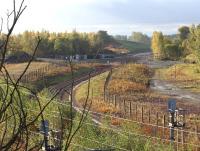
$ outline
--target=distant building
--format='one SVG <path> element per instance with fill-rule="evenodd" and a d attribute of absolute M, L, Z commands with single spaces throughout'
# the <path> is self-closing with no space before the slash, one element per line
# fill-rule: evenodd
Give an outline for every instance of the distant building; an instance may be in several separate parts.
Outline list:
<path fill-rule="evenodd" d="M 68 58 L 68 57 L 71 59 L 69 60 L 79 61 L 80 60 L 95 59 L 108 59 L 113 58 L 116 56 L 113 54 L 98 54 L 97 56 L 95 55 L 80 55 L 76 54 L 78 55 L 70 56 L 65 57 L 66 61 Z"/>
<path fill-rule="evenodd" d="M 116 56 L 113 54 L 99 54 L 99 58 L 102 59 L 107 59 L 114 58 Z"/>

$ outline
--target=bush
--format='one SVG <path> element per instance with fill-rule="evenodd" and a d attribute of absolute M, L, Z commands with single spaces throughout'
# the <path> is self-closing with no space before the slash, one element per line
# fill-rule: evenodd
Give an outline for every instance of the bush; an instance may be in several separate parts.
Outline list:
<path fill-rule="evenodd" d="M 153 72 L 148 66 L 140 64 L 126 64 L 128 65 L 124 65 L 116 70 L 117 71 L 113 73 L 112 78 L 113 79 L 120 79 L 129 80 L 133 82 L 140 83 L 145 85 L 148 86 L 149 82 L 150 79 L 153 74 Z"/>
<path fill-rule="evenodd" d="M 153 71 L 145 65 L 139 64 L 125 64 L 127 65 L 123 65 L 119 68 L 115 69 L 112 75 L 112 79 L 109 83 L 108 87 L 109 93 L 114 94 L 122 94 L 132 92 L 136 92 L 140 93 L 142 92 L 146 92 L 149 86 L 151 76 L 153 75 Z"/>
<path fill-rule="evenodd" d="M 133 82 L 129 80 L 117 79 L 119 80 L 115 79 L 117 80 L 112 80 L 109 84 L 109 92 L 113 94 L 125 93 L 126 92 L 133 91 L 137 92 L 146 91 L 146 87 L 147 88 L 144 84 Z"/>
<path fill-rule="evenodd" d="M 166 59 L 175 60 L 179 59 L 181 55 L 181 50 L 180 50 L 178 45 L 174 44 L 166 44 L 164 48 L 165 56 L 164 58 Z"/>
<path fill-rule="evenodd" d="M 13 53 L 9 56 L 8 57 L 6 60 L 7 63 L 21 63 L 28 62 L 32 57 L 32 56 L 25 52 L 21 51 L 18 51 Z"/>
<path fill-rule="evenodd" d="M 185 63 L 193 63 L 194 64 L 198 63 L 198 57 L 195 55 L 193 54 L 189 54 L 191 55 L 187 55 L 184 60 Z"/>

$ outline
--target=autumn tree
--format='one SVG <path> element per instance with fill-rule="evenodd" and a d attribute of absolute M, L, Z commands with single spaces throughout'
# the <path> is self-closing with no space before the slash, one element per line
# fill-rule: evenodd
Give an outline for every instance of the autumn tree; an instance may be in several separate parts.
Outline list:
<path fill-rule="evenodd" d="M 166 44 L 164 45 L 165 57 L 164 55 L 165 59 L 174 60 L 180 59 L 179 58 L 181 55 L 181 50 L 177 44 L 170 43 L 172 44 Z"/>
<path fill-rule="evenodd" d="M 52 57 L 58 55 L 62 55 L 89 54 L 94 54 L 99 51 L 103 50 L 105 46 L 114 41 L 114 37 L 113 39 L 110 35 L 108 35 L 106 31 L 100 31 L 96 33 L 82 33 L 75 31 L 74 31 L 70 33 L 65 32 L 57 33 L 53 33 L 46 31 L 37 32 L 31 31 L 26 31 L 20 34 L 10 36 L 10 42 L 8 46 L 8 52 L 13 53 L 15 52 L 13 51 L 23 51 L 28 53 L 31 54 L 34 46 L 35 46 L 34 39 L 38 36 L 39 36 L 43 39 L 43 43 L 41 43 L 38 49 L 36 56 L 43 57 Z M 0 41 L 4 39 L 5 37 L 4 35 L 0 35 Z"/>
<path fill-rule="evenodd" d="M 192 26 L 190 29 L 190 33 L 188 39 L 187 38 L 186 43 L 187 49 L 186 47 L 187 51 L 188 51 L 196 55 L 196 57 L 197 55 L 200 61 L 200 25 L 196 25 L 198 26 Z"/>
<path fill-rule="evenodd" d="M 164 40 L 164 37 L 162 33 L 163 32 L 154 32 L 152 36 L 152 39 L 151 46 L 154 57 L 155 58 L 159 58 L 160 60 L 163 54 L 164 56 L 164 48 L 163 50 L 164 46 L 164 42 L 163 44 Z"/>
<path fill-rule="evenodd" d="M 128 38 L 132 41 L 146 44 L 150 44 L 150 39 L 147 35 L 140 32 L 133 32 L 131 36 Z"/>
<path fill-rule="evenodd" d="M 49 54 L 53 54 L 54 52 L 54 48 L 53 50 L 54 46 L 54 42 L 56 41 L 52 41 L 50 38 L 50 33 L 47 31 L 44 31 L 40 32 L 34 33 L 39 36 L 43 39 L 43 42 L 40 44 L 36 55 L 39 56 L 49 56 Z"/>
<path fill-rule="evenodd" d="M 179 33 L 179 37 L 181 41 L 182 41 L 188 38 L 188 36 L 190 32 L 190 31 L 189 27 L 185 26 L 183 26 L 178 29 Z"/>

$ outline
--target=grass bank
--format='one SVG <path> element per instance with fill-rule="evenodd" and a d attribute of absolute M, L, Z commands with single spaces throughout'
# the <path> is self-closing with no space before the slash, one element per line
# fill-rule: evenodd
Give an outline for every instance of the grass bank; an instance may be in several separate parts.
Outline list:
<path fill-rule="evenodd" d="M 151 50 L 150 45 L 145 44 L 136 42 L 128 41 L 124 41 L 122 40 L 118 42 L 125 48 L 129 50 L 128 51 L 131 53 L 136 53 L 149 52 Z"/>
<path fill-rule="evenodd" d="M 120 113 L 119 108 L 115 108 L 114 104 L 109 104 L 105 101 L 109 96 L 113 96 L 115 95 L 120 96 L 124 96 L 128 97 L 129 96 L 133 98 L 130 94 L 134 94 L 135 97 L 141 97 L 141 95 L 144 95 L 148 90 L 150 78 L 151 77 L 153 73 L 152 72 L 147 66 L 138 64 L 128 64 L 126 65 L 122 65 L 118 68 L 112 70 L 112 71 L 101 74 L 95 77 L 90 80 L 89 98 L 92 102 L 92 110 L 104 113 Z M 88 91 L 88 82 L 85 82 L 85 83 L 79 86 L 76 90 L 75 97 L 79 105 L 83 105 L 87 97 Z M 104 93 L 104 87 L 106 88 Z M 134 99 L 138 100 L 138 98 Z"/>
<path fill-rule="evenodd" d="M 53 85 L 72 79 L 71 72 L 69 65 L 63 66 L 65 65 L 61 65 L 45 62 L 32 62 L 26 73 L 22 79 L 22 83 L 36 90 L 36 91 L 40 91 L 44 88 L 46 88 L 52 85 Z M 83 74 L 88 72 L 94 67 L 96 67 L 100 65 L 96 63 L 91 64 L 89 63 L 83 63 L 81 64 L 73 64 L 74 78 L 78 77 Z M 27 64 L 28 63 L 19 63 L 17 64 L 10 64 L 6 65 L 6 67 L 12 77 L 16 80 L 24 70 Z"/>

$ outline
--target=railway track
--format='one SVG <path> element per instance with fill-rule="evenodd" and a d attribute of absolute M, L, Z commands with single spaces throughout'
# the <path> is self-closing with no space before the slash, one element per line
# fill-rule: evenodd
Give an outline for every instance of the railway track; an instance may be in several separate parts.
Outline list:
<path fill-rule="evenodd" d="M 112 66 L 110 65 L 104 65 L 106 66 L 102 66 L 94 67 L 96 68 L 91 71 L 83 74 L 82 74 L 78 77 L 77 77 L 72 80 L 68 80 L 68 81 L 57 84 L 48 88 L 51 93 L 51 94 L 56 95 L 57 93 L 57 99 L 58 97 L 61 101 L 65 99 L 65 98 L 69 98 L 69 93 L 72 88 L 72 84 L 73 86 L 74 87 L 80 83 L 87 80 L 100 74 L 108 71 L 111 70 Z"/>
<path fill-rule="evenodd" d="M 83 74 L 76 78 L 75 77 L 73 82 L 72 80 L 61 83 L 58 84 L 53 86 L 49 87 L 49 92 L 50 90 L 51 94 L 56 95 L 57 93 L 57 97 L 61 102 L 65 102 L 63 101 L 66 100 L 68 101 L 71 89 L 72 89 L 72 81 L 73 83 L 73 88 L 74 90 L 77 86 L 85 81 L 89 80 L 91 78 L 108 71 L 112 69 L 112 67 L 111 65 L 107 65 L 105 66 L 101 66 L 97 67 L 90 72 Z M 101 125 L 102 123 L 100 122 L 101 116 L 97 114 L 91 114 L 93 122 L 96 124 Z M 73 98 L 73 108 L 78 112 L 82 114 L 82 111 L 77 104 L 74 95 Z"/>
<path fill-rule="evenodd" d="M 72 87 L 72 81 L 66 81 L 66 82 L 55 85 L 49 88 L 49 89 L 53 95 L 59 92 L 60 91 L 59 95 L 58 96 L 61 101 L 65 99 L 66 98 L 68 99 L 69 97 L 66 91 L 70 91 Z M 96 76 L 100 74 L 110 70 L 111 68 L 111 66 L 107 66 L 105 67 L 97 68 L 88 73 L 83 74 L 78 77 L 74 79 L 74 86 L 76 86 L 83 82 L 88 80 L 88 79 Z M 101 120 L 104 115 L 103 115 L 99 113 L 91 112 L 91 116 L 94 123 L 100 125 L 102 125 Z M 79 108 L 74 102 L 73 107 L 77 112 L 82 112 L 81 108 Z M 109 127 L 117 130 L 119 130 L 115 127 Z M 166 107 L 162 108 L 165 109 L 166 109 Z M 150 137 L 152 136 L 148 136 L 146 137 Z M 193 110 L 194 112 L 194 107 Z"/>

